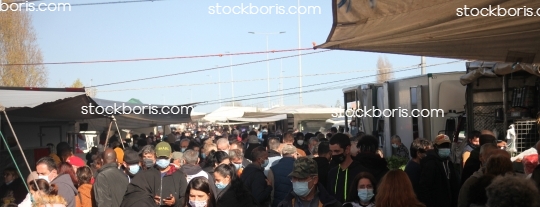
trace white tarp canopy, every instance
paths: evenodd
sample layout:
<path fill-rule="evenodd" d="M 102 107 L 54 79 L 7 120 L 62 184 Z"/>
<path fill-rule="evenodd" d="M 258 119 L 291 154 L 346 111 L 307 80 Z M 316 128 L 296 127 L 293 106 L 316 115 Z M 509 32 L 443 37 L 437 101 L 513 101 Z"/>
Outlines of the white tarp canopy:
<path fill-rule="evenodd" d="M 540 18 L 531 15 L 536 15 L 536 9 L 540 7 L 540 1 L 526 0 L 421 0 L 332 0 L 333 8 L 333 25 L 326 42 L 317 48 L 402 54 L 448 58 L 502 62 L 540 63 L 539 49 L 540 45 Z M 510 13 L 503 16 L 471 16 L 477 14 L 478 10 L 470 10 L 466 14 L 464 8 L 465 4 L 469 8 L 487 8 L 496 9 L 498 5 L 502 8 L 507 9 Z M 522 9 L 519 16 L 514 15 L 516 8 Z M 523 8 L 529 8 L 531 12 L 524 13 Z M 482 13 L 488 14 L 486 9 Z"/>
<path fill-rule="evenodd" d="M 244 113 L 249 112 L 255 112 L 259 111 L 259 109 L 255 107 L 237 107 L 225 106 L 219 108 L 212 112 L 204 116 L 204 120 L 212 122 L 222 121 L 226 121 L 230 119 L 231 118 L 239 118 L 244 116 Z"/>
<path fill-rule="evenodd" d="M 466 85 L 472 82 L 481 77 L 496 77 L 499 75 L 504 75 L 516 72 L 524 71 L 533 75 L 540 77 L 540 70 L 538 65 L 528 64 L 501 63 L 491 62 L 476 61 L 472 62 L 467 62 L 466 67 L 469 72 L 460 78 L 460 82 L 462 85 Z"/>
<path fill-rule="evenodd" d="M 329 118 L 332 118 L 333 114 L 340 114 L 344 110 L 339 108 L 333 108 L 322 105 L 304 105 L 300 106 L 288 106 L 276 107 L 262 112 L 264 113 L 287 114 L 293 114 L 296 121 L 297 120 L 325 120 Z"/>
<path fill-rule="evenodd" d="M 44 103 L 52 102 L 63 99 L 70 98 L 83 95 L 86 95 L 84 89 L 52 89 L 34 88 L 30 88 L 0 87 L 0 105 L 7 109 L 11 108 L 30 107 L 34 107 L 40 105 Z"/>
<path fill-rule="evenodd" d="M 285 114 L 281 114 L 277 115 L 270 116 L 255 118 L 256 117 L 250 118 L 245 117 L 233 118 L 229 118 L 230 121 L 248 122 L 251 123 L 261 123 L 274 122 L 287 119 L 287 115 Z"/>

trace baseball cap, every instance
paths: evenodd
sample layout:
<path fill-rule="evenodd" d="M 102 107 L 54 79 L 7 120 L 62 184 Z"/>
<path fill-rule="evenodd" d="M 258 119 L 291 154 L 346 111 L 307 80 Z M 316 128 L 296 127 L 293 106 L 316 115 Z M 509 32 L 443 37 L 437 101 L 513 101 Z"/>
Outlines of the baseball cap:
<path fill-rule="evenodd" d="M 138 164 L 140 160 L 139 156 L 137 152 L 133 150 L 126 150 L 124 154 L 124 159 L 123 159 L 125 163 L 129 165 L 132 164 Z"/>
<path fill-rule="evenodd" d="M 72 156 L 70 157 L 65 161 L 68 163 L 72 165 L 73 166 L 78 167 L 82 167 L 86 165 L 84 161 L 80 158 L 76 156 Z"/>
<path fill-rule="evenodd" d="M 157 144 L 155 148 L 157 158 L 158 157 L 170 157 L 172 152 L 170 144 L 166 142 L 161 142 Z"/>
<path fill-rule="evenodd" d="M 178 160 L 183 158 L 183 153 L 181 152 L 173 152 L 172 155 L 171 159 L 172 158 L 174 160 Z"/>
<path fill-rule="evenodd" d="M 436 145 L 440 145 L 446 143 L 451 143 L 451 142 L 448 136 L 443 134 L 441 134 L 437 136 L 434 142 L 435 142 Z"/>
<path fill-rule="evenodd" d="M 291 173 L 287 176 L 302 179 L 308 178 L 310 176 L 314 175 L 318 175 L 318 169 L 316 161 L 310 158 L 306 157 L 301 157 L 294 161 L 293 169 Z"/>

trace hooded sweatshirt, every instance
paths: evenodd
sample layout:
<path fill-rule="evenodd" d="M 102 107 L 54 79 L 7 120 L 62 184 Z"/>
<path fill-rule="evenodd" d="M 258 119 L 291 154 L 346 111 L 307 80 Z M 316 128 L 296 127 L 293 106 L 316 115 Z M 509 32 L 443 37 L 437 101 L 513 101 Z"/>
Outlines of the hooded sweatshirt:
<path fill-rule="evenodd" d="M 78 193 L 77 189 L 75 187 L 71 178 L 68 174 L 63 174 L 56 177 L 53 181 L 52 179 L 51 184 L 53 184 L 57 185 L 58 189 L 58 195 L 64 198 L 67 203 L 67 207 L 75 207 L 75 197 Z"/>
<path fill-rule="evenodd" d="M 341 169 L 340 165 L 333 168 L 329 171 L 327 179 L 327 185 L 328 193 L 336 198 L 340 203 L 344 203 L 350 195 L 348 195 L 350 187 L 356 175 L 362 172 L 369 172 L 367 168 L 366 168 L 357 161 L 353 160 L 353 162 L 349 165 L 347 169 Z"/>
<path fill-rule="evenodd" d="M 389 170 L 387 166 L 388 165 L 386 160 L 379 155 L 375 153 L 359 153 L 356 157 L 352 158 L 357 161 L 364 167 L 368 169 L 367 172 L 370 172 L 375 178 L 377 183 L 379 183 L 382 178 Z"/>
<path fill-rule="evenodd" d="M 198 177 L 204 177 L 208 179 L 209 180 L 210 188 L 214 191 L 212 192 L 216 192 L 215 181 L 212 175 L 202 170 L 202 169 L 199 165 L 185 164 L 186 165 L 181 165 L 183 166 L 179 169 L 188 177 L 186 177 L 188 184 L 193 178 Z"/>
<path fill-rule="evenodd" d="M 470 188 L 484 175 L 484 171 L 485 169 L 483 166 L 482 168 L 472 174 L 464 183 L 461 187 L 460 191 L 459 192 L 458 203 L 458 207 L 469 207 L 470 205 L 468 202 L 468 197 Z"/>

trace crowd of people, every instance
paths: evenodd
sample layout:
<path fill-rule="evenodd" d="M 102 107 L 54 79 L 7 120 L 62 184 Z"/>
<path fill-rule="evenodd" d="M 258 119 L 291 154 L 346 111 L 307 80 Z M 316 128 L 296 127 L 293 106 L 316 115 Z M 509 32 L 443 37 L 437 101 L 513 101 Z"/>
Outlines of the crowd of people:
<path fill-rule="evenodd" d="M 300 132 L 272 133 L 265 128 L 243 132 L 237 128 L 212 130 L 201 128 L 195 132 L 174 130 L 170 135 L 139 134 L 123 140 L 116 134 L 109 138 L 105 135 L 100 138 L 100 147 L 92 148 L 83 159 L 74 155 L 68 143 L 50 144 L 51 154 L 38 160 L 32 173 L 24 180 L 14 168 L 3 169 L 4 183 L 0 188 L 0 194 L 6 207 L 16 206 L 29 207 L 127 207 L 136 206 L 223 207 L 247 206 L 260 207 L 448 207 L 540 207 L 540 170 L 537 153 L 535 161 L 532 153 L 520 159 L 530 161 L 525 164 L 525 175 L 517 173 L 508 152 L 501 150 L 494 135 L 489 131 L 471 132 L 459 155 L 459 163 L 452 162 L 452 142 L 447 135 L 439 135 L 431 140 L 416 138 L 408 149 L 397 135 L 391 136 L 392 156 L 408 159 L 405 170 L 389 169 L 387 161 L 383 156 L 378 138 L 359 132 L 354 136 L 333 127 L 328 133 L 305 133 Z M 540 148 L 540 141 L 534 148 Z"/>

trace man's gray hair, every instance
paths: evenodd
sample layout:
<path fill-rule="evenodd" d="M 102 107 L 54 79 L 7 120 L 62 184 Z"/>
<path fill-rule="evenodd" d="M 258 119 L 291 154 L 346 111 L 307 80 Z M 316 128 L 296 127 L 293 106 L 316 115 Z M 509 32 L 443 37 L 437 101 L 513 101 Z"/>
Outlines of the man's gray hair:
<path fill-rule="evenodd" d="M 229 157 L 231 160 L 234 159 L 239 159 L 243 160 L 244 156 L 243 152 L 241 150 L 235 149 L 231 149 L 233 150 L 229 150 Z"/>
<path fill-rule="evenodd" d="M 140 149 L 139 154 L 141 157 L 145 155 L 143 154 L 153 154 L 155 157 L 156 153 L 153 145 L 147 145 L 141 148 L 143 149 Z"/>
<path fill-rule="evenodd" d="M 397 135 L 393 135 L 391 139 L 393 140 L 397 140 L 397 141 L 401 142 L 401 138 Z"/>
<path fill-rule="evenodd" d="M 221 138 L 216 141 L 216 145 L 218 146 L 222 144 L 224 145 L 227 144 L 225 145 L 230 146 L 229 144 L 229 140 L 226 138 Z"/>
<path fill-rule="evenodd" d="M 486 194 L 488 198 L 486 206 L 495 207 L 507 207 L 511 206 L 530 207 L 537 207 L 540 203 L 540 196 L 538 196 L 539 192 L 537 188 L 534 183 L 529 179 L 522 177 L 510 175 L 504 176 L 499 176 L 493 180 L 491 184 L 486 188 Z"/>
<path fill-rule="evenodd" d="M 296 147 L 292 145 L 284 145 L 282 149 L 282 156 L 288 156 L 295 155 L 293 154 L 297 153 L 297 151 Z"/>
<path fill-rule="evenodd" d="M 194 164 L 192 165 L 198 164 L 198 152 L 197 152 L 193 150 L 186 150 L 183 154 L 183 158 L 186 162 L 186 164 Z"/>
<path fill-rule="evenodd" d="M 186 142 L 186 140 L 189 144 L 190 140 L 191 139 L 185 138 L 181 140 L 180 139 L 180 143 Z"/>
<path fill-rule="evenodd" d="M 275 137 L 273 137 L 268 140 L 268 144 L 270 149 L 273 150 L 277 151 L 278 150 L 280 146 L 280 142 L 279 138 Z"/>

